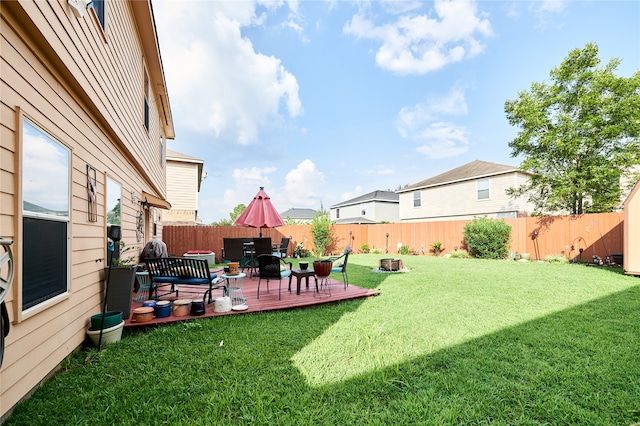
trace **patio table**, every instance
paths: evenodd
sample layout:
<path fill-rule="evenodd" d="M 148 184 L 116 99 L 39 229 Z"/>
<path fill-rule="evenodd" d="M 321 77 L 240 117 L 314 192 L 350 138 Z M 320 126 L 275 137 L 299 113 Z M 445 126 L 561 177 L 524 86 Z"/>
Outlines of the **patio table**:
<path fill-rule="evenodd" d="M 296 294 L 298 295 L 300 294 L 301 278 L 305 277 L 306 283 L 306 288 L 309 289 L 309 277 L 314 277 L 316 286 L 316 291 L 318 291 L 318 283 L 317 278 L 313 269 L 301 270 L 302 269 L 293 268 L 289 277 L 289 292 L 291 289 L 291 283 L 292 277 L 296 276 L 296 285 L 297 289 Z"/>

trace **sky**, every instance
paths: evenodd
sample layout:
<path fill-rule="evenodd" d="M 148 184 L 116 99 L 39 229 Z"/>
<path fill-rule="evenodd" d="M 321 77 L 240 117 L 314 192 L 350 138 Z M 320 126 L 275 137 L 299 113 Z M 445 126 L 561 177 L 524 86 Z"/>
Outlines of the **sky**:
<path fill-rule="evenodd" d="M 602 66 L 615 57 L 621 60 L 616 75 L 629 77 L 640 68 L 640 1 L 629 1 L 277 1 L 152 0 L 154 14 L 176 137 L 167 143 L 168 148 L 203 160 L 207 176 L 200 185 L 198 217 L 206 224 L 228 218 L 237 204 L 249 204 L 262 185 L 279 213 L 291 208 L 328 209 L 333 205 L 376 190 L 397 190 L 478 159 L 518 167 L 523 159 L 512 157 L 509 145 L 520 129 L 510 126 L 503 111 L 505 102 L 530 89 L 532 83 L 549 81 L 549 72 L 561 64 L 571 50 L 596 42 Z"/>

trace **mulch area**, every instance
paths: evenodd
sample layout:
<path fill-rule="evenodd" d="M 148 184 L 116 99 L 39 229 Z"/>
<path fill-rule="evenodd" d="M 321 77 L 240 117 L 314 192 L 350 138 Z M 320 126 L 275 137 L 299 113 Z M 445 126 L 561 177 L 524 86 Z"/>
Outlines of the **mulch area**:
<path fill-rule="evenodd" d="M 177 317 L 173 315 L 163 318 L 155 318 L 147 322 L 139 323 L 131 321 L 131 317 L 125 320 L 124 328 L 144 327 L 172 322 L 225 315 L 234 315 L 305 307 L 353 299 L 366 298 L 378 295 L 379 291 L 358 287 L 350 283 L 345 290 L 343 282 L 331 279 L 330 295 L 325 292 L 315 293 L 315 280 L 310 277 L 308 290 L 302 278 L 300 295 L 296 295 L 296 280 L 294 276 L 291 282 L 291 294 L 288 289 L 289 285 L 289 278 L 282 279 L 281 297 L 278 301 L 278 280 L 269 280 L 269 293 L 267 293 L 266 280 L 262 280 L 260 287 L 260 299 L 257 298 L 258 278 L 246 276 L 242 286 L 242 292 L 246 300 L 247 309 L 242 311 L 214 312 L 214 300 L 211 304 L 205 302 L 205 315 L 193 316 L 188 315 Z M 198 294 L 188 292 L 190 286 L 179 285 L 179 298 L 174 295 L 161 297 L 161 300 L 192 299 L 202 299 L 202 286 L 197 289 Z M 142 302 L 137 302 L 133 300 L 131 308 L 132 315 L 134 309 L 142 306 Z M 223 297 L 222 289 L 214 290 L 213 298 Z"/>

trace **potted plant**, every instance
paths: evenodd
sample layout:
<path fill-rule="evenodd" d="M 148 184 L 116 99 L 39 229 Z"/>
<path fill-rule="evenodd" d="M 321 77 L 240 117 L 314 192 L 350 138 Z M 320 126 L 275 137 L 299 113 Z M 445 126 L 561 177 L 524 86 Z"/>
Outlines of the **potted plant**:
<path fill-rule="evenodd" d="M 442 251 L 443 247 L 443 245 L 441 242 L 437 241 L 430 245 L 435 256 L 439 256 Z"/>
<path fill-rule="evenodd" d="M 108 288 L 104 288 L 107 294 L 106 304 L 109 311 L 121 311 L 124 319 L 129 319 L 131 312 L 131 306 L 133 295 L 133 291 L 138 265 L 138 247 L 134 246 L 127 246 L 121 241 L 117 243 L 120 247 L 120 254 L 119 258 L 111 260 L 111 266 L 105 267 L 105 278 Z M 99 259 L 96 261 L 101 261 L 104 259 Z"/>

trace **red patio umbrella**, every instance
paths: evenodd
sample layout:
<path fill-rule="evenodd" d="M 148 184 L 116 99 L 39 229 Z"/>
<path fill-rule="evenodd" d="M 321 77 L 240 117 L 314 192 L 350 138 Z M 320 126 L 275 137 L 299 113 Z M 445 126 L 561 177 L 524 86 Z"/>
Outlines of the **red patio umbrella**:
<path fill-rule="evenodd" d="M 262 239 L 262 228 L 273 228 L 285 225 L 281 217 L 271 202 L 270 197 L 264 192 L 264 187 L 260 187 L 260 189 L 243 213 L 235 220 L 234 225 L 240 226 L 260 228 L 260 236 Z"/>

